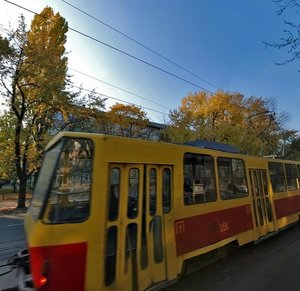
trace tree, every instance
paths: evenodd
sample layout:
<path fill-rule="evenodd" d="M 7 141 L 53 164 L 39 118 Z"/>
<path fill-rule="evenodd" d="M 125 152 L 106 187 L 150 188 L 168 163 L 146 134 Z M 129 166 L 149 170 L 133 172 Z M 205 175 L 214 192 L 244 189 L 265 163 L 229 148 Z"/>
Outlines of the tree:
<path fill-rule="evenodd" d="M 106 98 L 100 98 L 98 94 L 94 90 L 90 91 L 87 95 L 82 96 L 81 92 L 81 88 L 79 91 L 73 94 L 74 97 L 68 109 L 68 112 L 63 115 L 60 113 L 56 114 L 56 117 L 52 125 L 53 131 L 58 132 L 63 130 L 74 131 L 97 132 L 106 132 L 102 129 L 106 127 L 107 121 L 107 117 L 104 111 Z"/>
<path fill-rule="evenodd" d="M 288 159 L 300 160 L 300 140 L 299 136 L 295 136 L 286 147 L 284 152 L 284 156 L 287 160 Z"/>
<path fill-rule="evenodd" d="M 16 176 L 15 166 L 14 162 L 12 158 L 14 155 L 13 131 L 10 129 L 14 126 L 11 123 L 12 118 L 10 116 L 6 115 L 7 116 L 3 116 L 0 120 L 0 146 L 1 150 L 0 159 L 0 179 L 15 181 L 17 177 Z"/>
<path fill-rule="evenodd" d="M 268 46 L 274 47 L 280 49 L 286 49 L 288 56 L 283 61 L 276 63 L 279 65 L 286 64 L 294 61 L 300 58 L 300 22 L 296 20 L 298 20 L 300 9 L 300 2 L 296 0 L 273 0 L 278 5 L 277 16 L 281 17 L 282 16 L 288 15 L 289 19 L 283 19 L 283 24 L 284 28 L 282 30 L 283 34 L 280 38 L 278 42 L 263 42 Z M 295 18 L 292 17 L 293 14 L 295 14 Z"/>
<path fill-rule="evenodd" d="M 110 109 L 107 113 L 108 122 L 107 125 L 107 131 L 106 133 L 118 135 L 128 137 L 142 138 L 146 138 L 150 134 L 147 130 L 147 125 L 149 124 L 149 120 L 146 113 L 139 107 L 134 105 L 126 105 L 119 103 L 115 103 Z"/>
<path fill-rule="evenodd" d="M 172 110 L 169 115 L 170 123 L 167 134 L 167 140 L 175 142 L 185 142 L 194 139 L 201 139 L 228 143 L 238 147 L 243 153 L 264 155 L 272 153 L 277 153 L 280 145 L 281 135 L 284 123 L 287 117 L 286 113 L 276 113 L 276 105 L 274 99 L 251 97 L 246 99 L 241 93 L 232 93 L 220 91 L 214 94 L 210 94 L 206 92 L 199 92 L 194 94 L 190 94 L 181 100 L 181 106 L 177 109 Z"/>
<path fill-rule="evenodd" d="M 49 138 L 48 131 L 52 127 L 54 115 L 60 112 L 64 119 L 68 119 L 69 109 L 75 96 L 67 91 L 68 80 L 67 75 L 67 59 L 65 51 L 66 33 L 68 29 L 67 23 L 58 13 L 54 14 L 50 7 L 46 7 L 40 14 L 35 16 L 31 24 L 31 30 L 27 31 L 23 15 L 19 20 L 19 24 L 16 30 L 7 31 L 8 38 L 1 38 L 0 54 L 1 66 L 1 93 L 5 97 L 9 109 L 1 116 L 11 123 L 11 132 L 4 133 L 11 136 L 11 144 L 7 144 L 6 150 L 10 152 L 13 147 L 13 159 L 16 173 L 20 183 L 18 204 L 18 208 L 25 208 L 26 182 L 39 167 L 44 147 Z"/>

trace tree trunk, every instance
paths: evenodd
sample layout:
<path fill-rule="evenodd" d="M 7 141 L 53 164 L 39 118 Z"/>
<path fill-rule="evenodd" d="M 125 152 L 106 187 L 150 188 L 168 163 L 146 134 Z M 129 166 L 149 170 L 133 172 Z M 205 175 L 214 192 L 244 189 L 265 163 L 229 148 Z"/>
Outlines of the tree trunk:
<path fill-rule="evenodd" d="M 26 199 L 26 179 L 20 179 L 19 193 L 18 198 L 18 203 L 17 208 L 24 208 L 27 206 L 25 205 Z"/>

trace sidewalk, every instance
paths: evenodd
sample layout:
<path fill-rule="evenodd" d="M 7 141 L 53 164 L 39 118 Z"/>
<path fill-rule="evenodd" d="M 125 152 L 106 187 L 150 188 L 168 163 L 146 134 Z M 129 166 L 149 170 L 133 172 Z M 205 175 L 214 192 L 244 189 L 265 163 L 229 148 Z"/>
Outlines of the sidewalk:
<path fill-rule="evenodd" d="M 27 208 L 25 209 L 17 209 L 17 200 L 1 200 L 0 203 L 0 216 L 12 216 L 10 215 L 17 216 L 24 216 L 27 210 Z M 28 207 L 30 202 L 30 201 L 28 198 L 26 201 L 26 207 Z"/>

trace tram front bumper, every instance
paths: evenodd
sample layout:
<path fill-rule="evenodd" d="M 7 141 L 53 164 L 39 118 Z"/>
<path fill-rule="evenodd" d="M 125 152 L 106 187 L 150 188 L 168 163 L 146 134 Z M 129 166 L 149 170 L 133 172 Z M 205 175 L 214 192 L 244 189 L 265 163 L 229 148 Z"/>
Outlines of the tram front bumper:
<path fill-rule="evenodd" d="M 27 249 L 23 249 L 17 253 L 15 260 L 15 264 L 17 265 L 18 291 L 33 291 L 37 290 L 33 287 L 33 282 L 30 270 L 29 257 L 28 251 Z"/>

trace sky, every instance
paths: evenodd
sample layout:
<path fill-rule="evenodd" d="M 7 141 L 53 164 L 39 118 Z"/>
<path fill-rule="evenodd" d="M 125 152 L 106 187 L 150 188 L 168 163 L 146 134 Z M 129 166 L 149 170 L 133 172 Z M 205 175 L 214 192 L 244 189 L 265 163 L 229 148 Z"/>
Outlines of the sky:
<path fill-rule="evenodd" d="M 277 112 L 287 112 L 290 118 L 286 125 L 288 129 L 300 130 L 300 99 L 298 95 L 300 87 L 300 61 L 281 66 L 274 64 L 288 57 L 287 52 L 266 46 L 263 42 L 277 42 L 283 35 L 283 18 L 276 16 L 277 5 L 271 0 L 229 0 L 225 1 L 207 0 L 101 0 L 8 0 L 0 0 L 0 26 L 7 28 L 10 22 L 14 28 L 20 14 L 24 14 L 29 26 L 34 14 L 12 4 L 13 3 L 38 13 L 42 11 L 44 7 L 49 6 L 67 20 L 70 29 L 67 35 L 66 47 L 68 54 L 70 72 L 74 86 L 80 86 L 88 90 L 94 90 L 103 97 L 110 96 L 106 102 L 106 109 L 120 100 L 142 106 L 152 122 L 164 122 L 170 109 L 178 108 L 182 99 L 190 93 L 205 90 L 212 92 L 219 90 L 242 93 L 246 97 L 254 96 L 274 99 L 277 103 Z"/>

